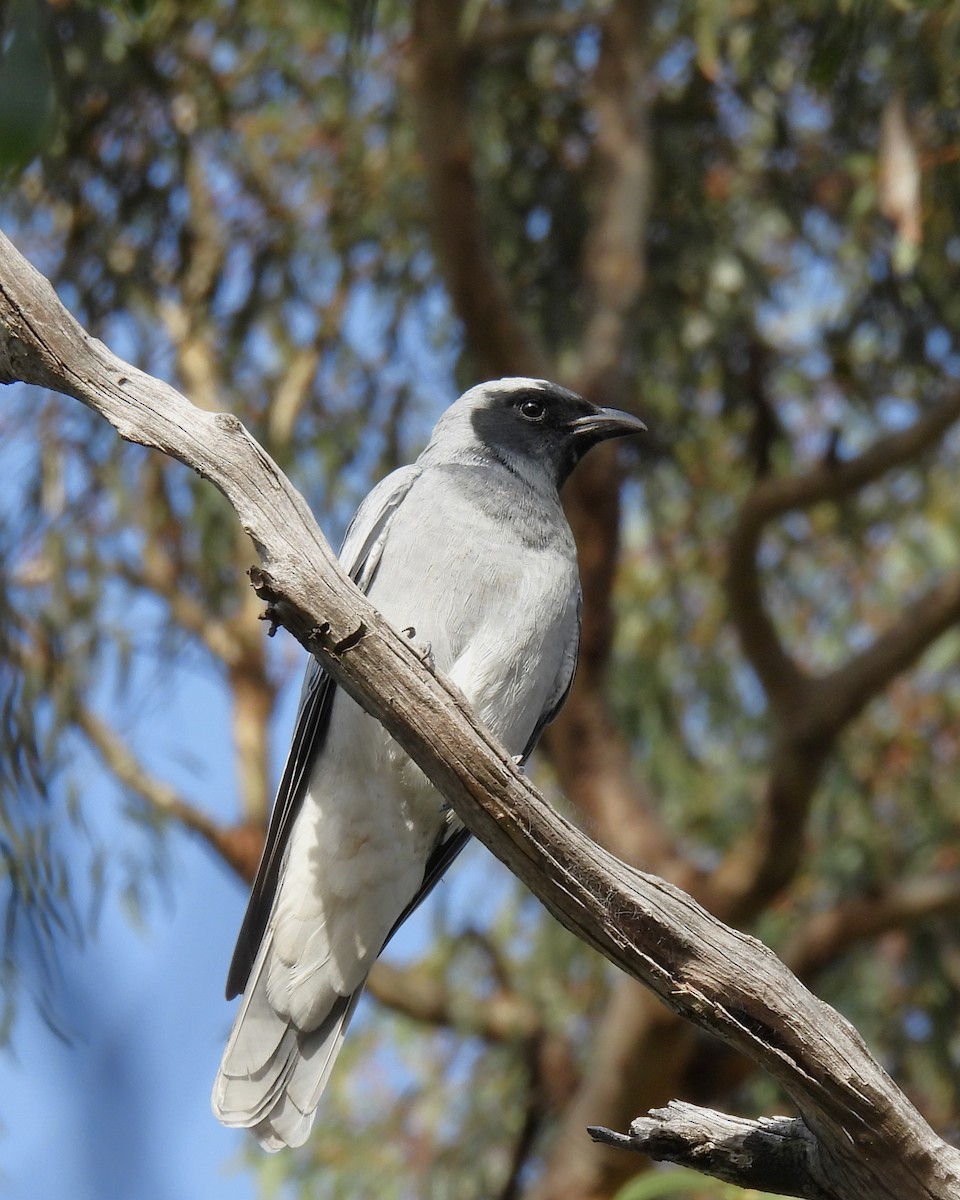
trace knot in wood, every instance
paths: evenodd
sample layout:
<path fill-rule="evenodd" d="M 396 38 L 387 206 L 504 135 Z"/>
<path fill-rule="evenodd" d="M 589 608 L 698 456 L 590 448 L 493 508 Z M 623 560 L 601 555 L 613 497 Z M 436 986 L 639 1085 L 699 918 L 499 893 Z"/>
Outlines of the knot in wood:
<path fill-rule="evenodd" d="M 218 413 L 214 415 L 214 422 L 218 429 L 225 433 L 236 434 L 241 432 L 243 428 L 241 421 L 232 413 Z"/>

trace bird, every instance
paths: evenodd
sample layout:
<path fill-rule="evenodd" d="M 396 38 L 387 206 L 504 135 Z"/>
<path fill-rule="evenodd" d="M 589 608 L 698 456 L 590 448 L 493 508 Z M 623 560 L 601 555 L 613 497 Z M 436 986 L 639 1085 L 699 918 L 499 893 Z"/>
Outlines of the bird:
<path fill-rule="evenodd" d="M 348 528 L 340 553 L 341 566 L 391 623 L 411 637 L 435 670 L 448 676 L 511 755 L 522 765 L 562 705 L 573 682 L 579 647 L 581 596 L 574 539 L 561 505 L 559 490 L 586 450 L 606 439 L 643 432 L 644 423 L 629 413 L 597 406 L 572 391 L 540 378 L 505 378 L 473 386 L 443 412 L 418 460 L 391 473 L 367 495 Z M 306 670 L 292 742 L 272 811 L 266 841 L 228 974 L 226 998 L 243 995 L 212 1091 L 213 1113 L 226 1126 L 249 1128 L 267 1151 L 304 1143 L 364 983 L 378 955 L 400 925 L 432 889 L 469 838 L 468 831 L 398 744 L 312 658 Z"/>

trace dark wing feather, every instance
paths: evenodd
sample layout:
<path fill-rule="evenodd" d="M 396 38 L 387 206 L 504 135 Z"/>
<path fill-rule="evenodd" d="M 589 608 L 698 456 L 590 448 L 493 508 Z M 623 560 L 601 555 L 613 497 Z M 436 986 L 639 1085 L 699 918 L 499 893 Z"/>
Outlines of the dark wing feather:
<path fill-rule="evenodd" d="M 226 987 L 227 1000 L 244 991 L 272 911 L 289 837 L 302 804 L 312 767 L 325 742 L 337 685 L 314 659 L 308 666 L 292 742 L 275 801 L 262 854 L 229 969 Z M 346 534 L 340 556 L 343 565 L 359 588 L 366 593 L 377 571 L 390 519 L 420 473 L 416 464 L 394 472 L 374 488 L 359 509 Z"/>
<path fill-rule="evenodd" d="M 266 928 L 276 891 L 281 865 L 291 829 L 301 806 L 307 778 L 315 756 L 322 751 L 336 687 L 331 677 L 313 660 L 298 715 L 290 751 L 286 762 L 269 824 L 263 851 L 229 969 L 225 995 L 228 1000 L 243 992 Z"/>

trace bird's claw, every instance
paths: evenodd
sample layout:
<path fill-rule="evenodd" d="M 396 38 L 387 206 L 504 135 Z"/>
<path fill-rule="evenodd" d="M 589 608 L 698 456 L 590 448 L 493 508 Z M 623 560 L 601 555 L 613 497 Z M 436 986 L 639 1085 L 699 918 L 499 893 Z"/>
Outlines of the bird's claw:
<path fill-rule="evenodd" d="M 435 662 L 431 642 L 422 643 L 416 642 L 416 628 L 410 625 L 401 631 L 411 642 L 416 653 L 423 663 L 432 671 L 435 667 Z"/>

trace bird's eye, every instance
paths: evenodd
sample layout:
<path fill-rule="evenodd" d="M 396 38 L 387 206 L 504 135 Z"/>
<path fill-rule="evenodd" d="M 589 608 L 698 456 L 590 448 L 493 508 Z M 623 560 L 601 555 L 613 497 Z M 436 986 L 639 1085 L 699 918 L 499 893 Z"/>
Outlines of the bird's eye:
<path fill-rule="evenodd" d="M 543 402 L 531 399 L 527 399 L 520 403 L 518 407 L 521 416 L 527 421 L 536 422 L 542 420 L 545 414 L 546 408 Z"/>

